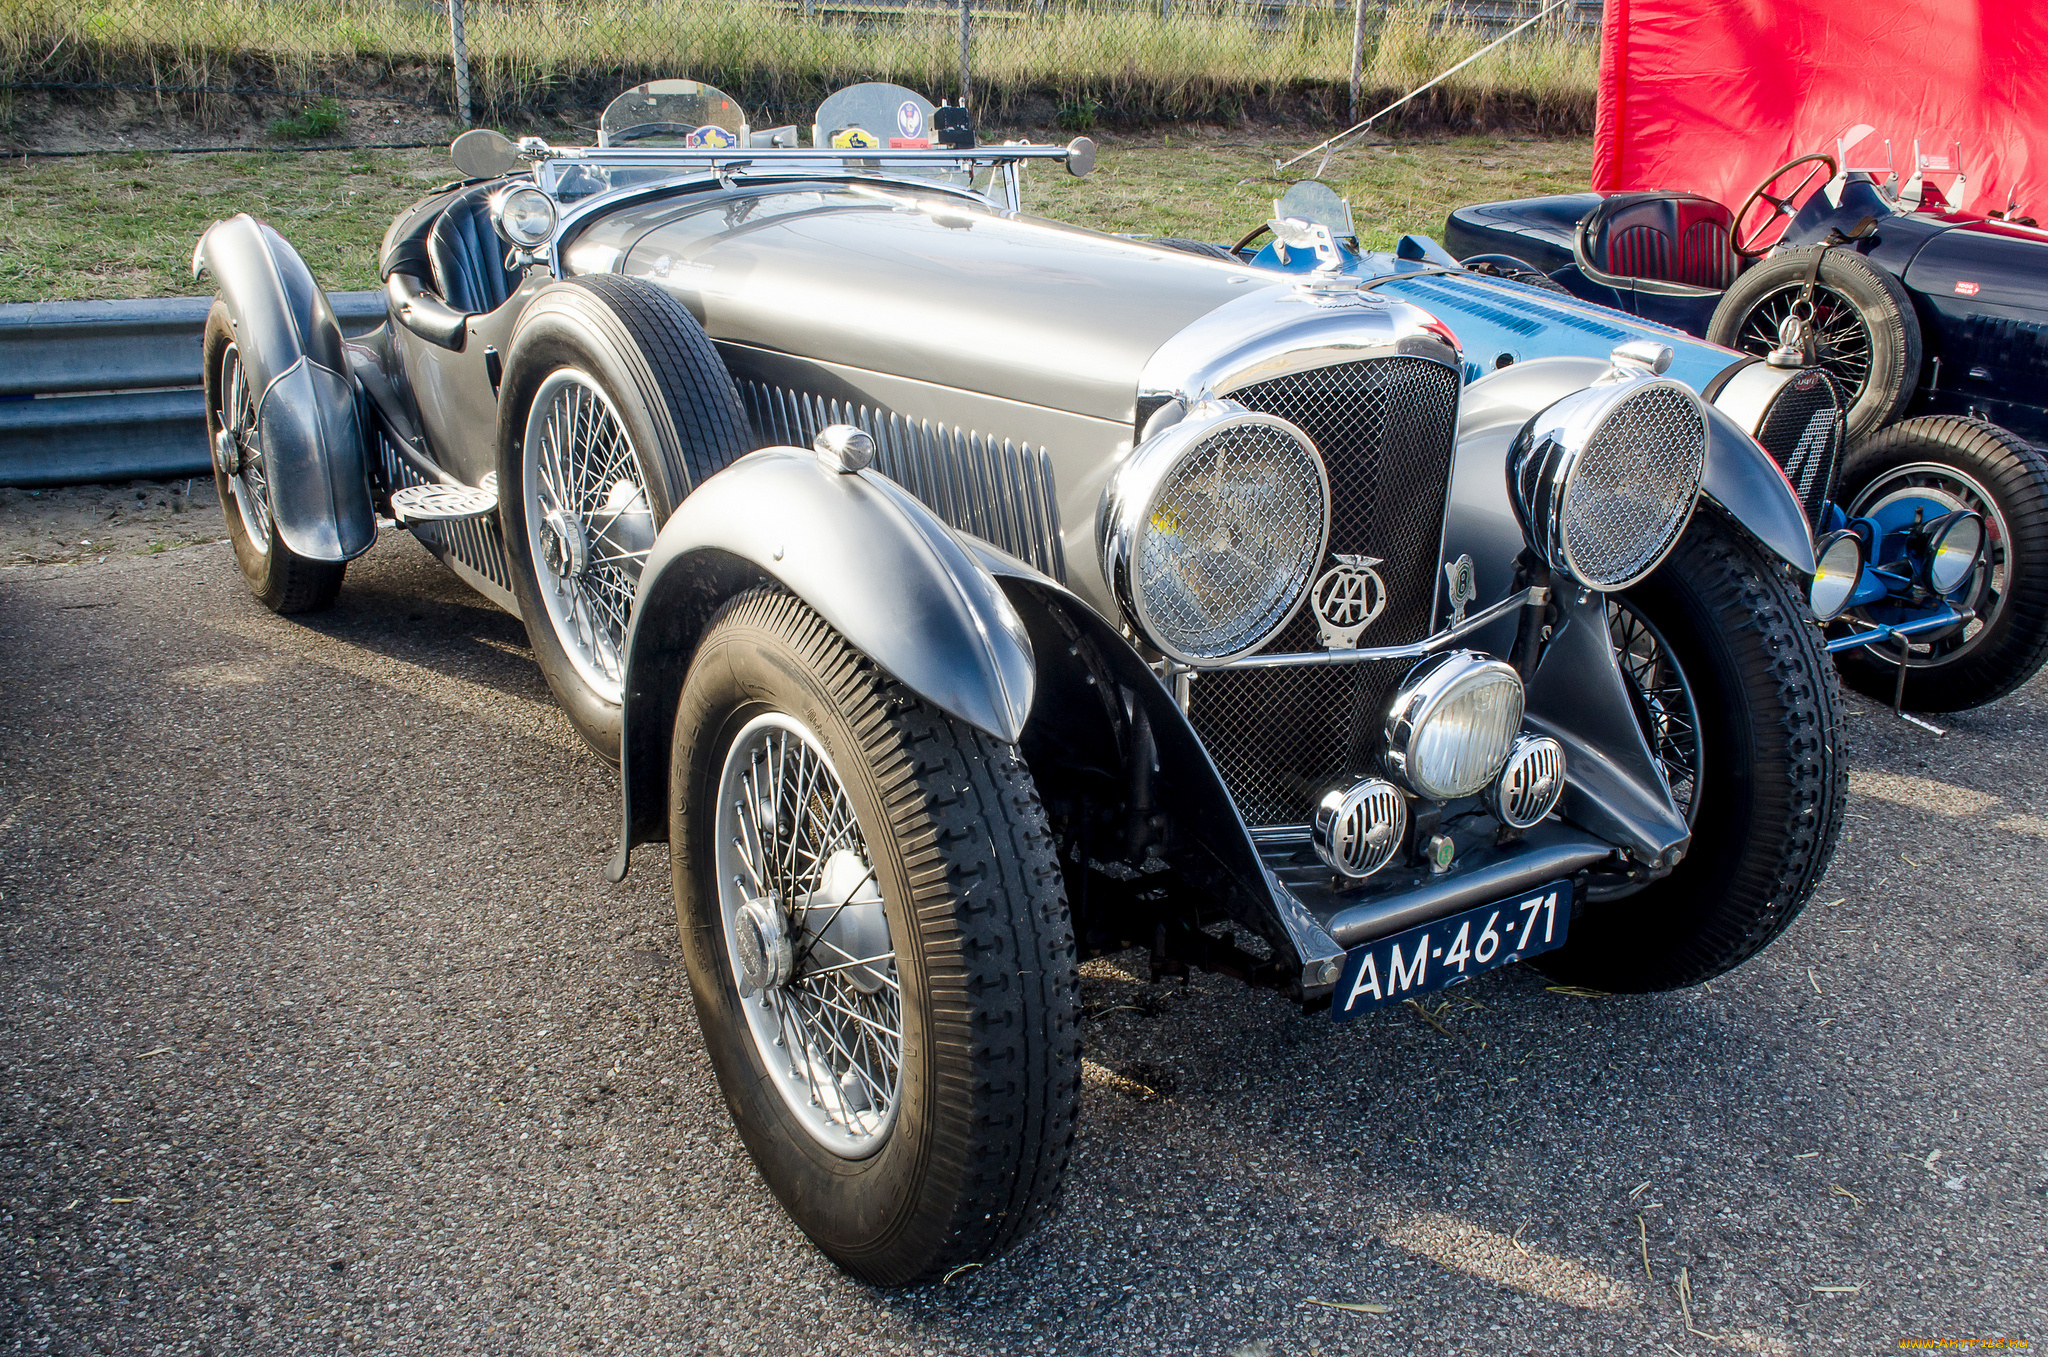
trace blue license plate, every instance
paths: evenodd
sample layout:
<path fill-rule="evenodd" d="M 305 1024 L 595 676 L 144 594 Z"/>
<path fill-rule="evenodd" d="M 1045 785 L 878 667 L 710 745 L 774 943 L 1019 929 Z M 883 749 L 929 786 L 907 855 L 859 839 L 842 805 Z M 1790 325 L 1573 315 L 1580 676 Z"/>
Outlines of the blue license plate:
<path fill-rule="evenodd" d="M 1350 949 L 1334 992 L 1331 1011 L 1334 1021 L 1346 1021 L 1373 1008 L 1458 984 L 1475 976 L 1561 946 L 1566 940 L 1573 890 L 1568 880 L 1551 883 L 1510 901 L 1486 905 Z"/>

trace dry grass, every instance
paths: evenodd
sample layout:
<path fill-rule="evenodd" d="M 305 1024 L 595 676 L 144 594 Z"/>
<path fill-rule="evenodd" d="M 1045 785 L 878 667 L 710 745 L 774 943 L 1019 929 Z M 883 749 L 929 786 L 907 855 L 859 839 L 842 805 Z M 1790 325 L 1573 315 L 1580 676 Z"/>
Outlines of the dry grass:
<path fill-rule="evenodd" d="M 12 163 L 0 185 L 0 302 L 192 294 L 210 290 L 188 274 L 193 243 L 209 222 L 246 210 L 269 222 L 294 243 L 324 286 L 341 291 L 374 288 L 376 244 L 393 215 L 451 172 L 440 151 L 338 151 L 184 156 L 142 153 Z M 1232 241 L 1263 220 L 1285 184 L 1271 177 L 1274 160 L 1300 148 L 1297 142 L 1182 137 L 1105 140 L 1096 173 L 1081 181 L 1041 166 L 1026 175 L 1026 205 L 1044 216 L 1114 231 Z M 1327 178 L 1351 200 L 1367 243 L 1386 248 L 1403 230 L 1439 234 L 1445 212 L 1461 203 L 1572 190 L 1587 182 L 1591 143 L 1475 137 L 1359 148 L 1334 160 Z"/>
<path fill-rule="evenodd" d="M 952 9 L 915 7 L 854 17 L 820 2 L 817 19 L 802 19 L 803 0 L 541 0 L 517 5 L 470 4 L 468 30 L 475 101 L 496 114 L 554 108 L 564 98 L 589 98 L 647 76 L 689 74 L 724 86 L 753 105 L 795 110 L 854 80 L 893 79 L 938 97 L 958 93 L 957 17 Z M 1113 113 L 1173 117 L 1238 113 L 1296 95 L 1337 116 L 1349 75 L 1352 21 L 1342 8 L 1240 6 L 1227 0 L 1177 0 L 1167 18 L 1151 3 L 1107 8 L 1055 0 L 1039 9 L 977 16 L 973 75 L 977 103 L 991 113 L 1048 97 L 1084 122 L 1098 107 Z M 449 38 L 441 11 L 413 0 L 0 0 L 0 79 L 15 81 L 125 81 L 150 86 L 224 86 L 264 79 L 281 88 L 314 86 L 340 70 L 430 83 L 447 98 Z M 1507 109 L 1557 125 L 1589 113 L 1597 70 L 1597 46 L 1572 29 L 1546 23 L 1465 70 L 1427 99 L 1431 116 L 1456 123 Z M 1468 24 L 1440 22 L 1433 5 L 1413 0 L 1371 14 L 1364 82 L 1369 94 L 1410 89 L 1478 49 L 1488 36 Z"/>

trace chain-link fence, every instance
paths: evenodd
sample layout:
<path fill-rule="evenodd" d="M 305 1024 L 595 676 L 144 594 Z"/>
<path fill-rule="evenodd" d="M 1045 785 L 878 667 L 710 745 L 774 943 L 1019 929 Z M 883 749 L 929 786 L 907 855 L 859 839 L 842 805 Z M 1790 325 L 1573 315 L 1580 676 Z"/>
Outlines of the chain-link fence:
<path fill-rule="evenodd" d="M 757 124 L 803 121 L 825 92 L 861 79 L 896 80 L 936 98 L 966 98 L 987 119 L 1026 118 L 1083 131 L 1099 119 L 1233 115 L 1277 108 L 1341 122 L 1359 84 L 1367 96 L 1413 89 L 1543 7 L 1541 0 L 693 0 L 29 0 L 0 0 L 0 96 L 119 89 L 198 104 L 215 97 L 408 101 L 457 119 L 514 122 L 525 116 L 587 108 L 639 80 L 685 74 L 723 86 L 747 104 Z M 1571 1 L 1437 88 L 1413 112 L 1455 123 L 1517 117 L 1552 126 L 1583 125 L 1590 116 L 1598 54 L 1599 0 Z"/>

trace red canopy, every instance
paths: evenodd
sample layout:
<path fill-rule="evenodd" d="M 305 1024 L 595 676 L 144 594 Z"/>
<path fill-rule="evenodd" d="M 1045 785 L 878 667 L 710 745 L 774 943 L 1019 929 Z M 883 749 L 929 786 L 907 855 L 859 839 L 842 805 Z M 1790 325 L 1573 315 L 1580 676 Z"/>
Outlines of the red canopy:
<path fill-rule="evenodd" d="M 1981 212 L 2003 208 L 2016 192 L 2022 213 L 2048 217 L 2048 4 L 2017 0 L 1606 0 L 1593 188 L 1692 190 L 1732 206 L 1776 165 L 1808 151 L 1835 151 L 1837 139 L 1851 138 L 1850 167 L 1882 168 L 1890 161 L 1902 178 L 1913 174 L 1916 137 L 1924 155 L 1950 157 L 1957 143 L 1968 183 L 1960 206 Z M 1930 171 L 1927 178 L 1946 191 L 1952 176 Z"/>

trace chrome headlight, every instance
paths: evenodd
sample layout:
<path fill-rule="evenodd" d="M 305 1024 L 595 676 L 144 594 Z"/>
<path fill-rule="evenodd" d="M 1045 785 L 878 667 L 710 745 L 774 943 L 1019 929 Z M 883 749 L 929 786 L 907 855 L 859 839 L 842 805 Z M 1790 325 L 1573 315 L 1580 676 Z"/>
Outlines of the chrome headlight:
<path fill-rule="evenodd" d="M 548 194 L 531 185 L 519 185 L 502 190 L 493 196 L 490 206 L 491 219 L 498 233 L 510 243 L 523 249 L 535 249 L 547 243 L 552 237 L 557 221 L 555 204 Z"/>
<path fill-rule="evenodd" d="M 1816 618 L 1823 622 L 1833 621 L 1844 610 L 1860 578 L 1864 562 L 1862 539 L 1852 530 L 1844 529 L 1824 535 L 1816 544 L 1816 570 L 1809 592 L 1810 605 Z"/>
<path fill-rule="evenodd" d="M 1982 516 L 1967 510 L 1958 510 L 1934 520 L 1924 528 L 1926 559 L 1923 569 L 1926 585 L 1937 594 L 1947 595 L 1961 586 L 1976 567 L 1984 545 L 1984 529 Z"/>
<path fill-rule="evenodd" d="M 1491 782 L 1507 758 L 1522 724 L 1525 690 L 1514 667 L 1472 651 L 1454 651 L 1427 658 L 1406 676 L 1388 711 L 1386 727 L 1389 768 L 1417 794 L 1438 802 L 1473 795 Z"/>
<path fill-rule="evenodd" d="M 1330 498 L 1326 470 L 1314 445 L 1300 429 L 1277 417 L 1250 412 L 1230 401 L 1197 404 L 1184 418 L 1142 442 L 1118 472 L 1105 502 L 1102 537 L 1104 570 L 1132 624 L 1160 652 L 1188 664 L 1216 663 L 1257 650 L 1289 621 L 1304 599 L 1327 544 Z"/>
<path fill-rule="evenodd" d="M 1618 370 L 1536 414 L 1517 436 L 1508 458 L 1509 493 L 1528 541 L 1550 566 L 1586 587 L 1606 592 L 1622 590 L 1652 572 L 1678 540 L 1697 501 L 1705 466 L 1708 427 L 1697 396 L 1682 384 L 1638 370 Z"/>

